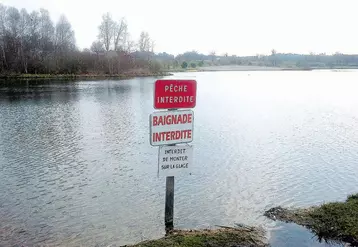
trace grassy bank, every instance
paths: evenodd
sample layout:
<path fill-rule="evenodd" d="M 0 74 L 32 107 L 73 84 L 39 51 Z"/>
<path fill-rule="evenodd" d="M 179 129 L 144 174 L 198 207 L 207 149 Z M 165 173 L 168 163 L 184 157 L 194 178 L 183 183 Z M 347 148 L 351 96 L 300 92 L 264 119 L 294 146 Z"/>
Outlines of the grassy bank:
<path fill-rule="evenodd" d="M 235 228 L 227 227 L 222 228 L 214 230 L 175 230 L 170 234 L 160 239 L 156 240 L 146 241 L 132 246 L 135 247 L 201 247 L 207 246 L 214 247 L 227 247 L 231 246 L 250 247 L 263 247 L 270 246 L 265 242 L 264 231 L 261 229 L 250 227 L 239 227 Z"/>
<path fill-rule="evenodd" d="M 47 80 L 45 79 L 76 80 L 84 80 L 88 79 L 92 80 L 113 79 L 128 79 L 138 77 L 147 77 L 166 76 L 173 75 L 167 72 L 154 72 L 156 73 L 148 72 L 134 72 L 132 73 L 126 73 L 113 75 L 105 74 L 0 74 L 0 79 L 7 80 L 27 80 L 40 79 Z"/>
<path fill-rule="evenodd" d="M 358 246 L 358 194 L 356 194 L 348 197 L 345 202 L 336 202 L 324 204 L 320 206 L 303 209 L 286 209 L 279 207 L 273 208 L 265 212 L 265 216 L 269 217 L 270 219 L 283 221 L 286 222 L 292 222 L 306 227 L 309 229 L 321 239 L 324 239 L 328 241 L 338 241 L 350 243 L 353 246 Z"/>

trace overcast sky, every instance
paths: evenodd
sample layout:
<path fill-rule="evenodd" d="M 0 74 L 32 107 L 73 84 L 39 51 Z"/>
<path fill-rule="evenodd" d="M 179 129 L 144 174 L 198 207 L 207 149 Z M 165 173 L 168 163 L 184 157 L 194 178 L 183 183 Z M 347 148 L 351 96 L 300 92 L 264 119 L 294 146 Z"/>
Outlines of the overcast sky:
<path fill-rule="evenodd" d="M 0 0 L 4 5 L 25 8 L 30 11 L 41 8 L 49 9 L 54 22 L 62 14 L 66 15 L 72 25 L 76 35 L 77 44 L 79 48 L 88 48 L 96 38 L 102 14 L 109 11 L 116 20 L 125 16 L 129 25 L 129 31 L 133 39 L 137 40 L 142 30 L 148 31 L 156 44 L 155 51 L 160 52 L 164 51 L 175 54 L 181 53 L 188 50 L 196 50 L 200 52 L 207 53 L 214 50 L 219 54 L 226 52 L 230 54 L 245 55 L 268 54 L 273 48 L 280 52 L 294 52 L 299 53 L 320 52 L 333 53 L 337 51 L 345 53 L 358 53 L 358 22 L 356 15 L 358 4 L 357 0 L 228 0 L 180 0 L 176 1 L 170 0 L 27 0 Z"/>

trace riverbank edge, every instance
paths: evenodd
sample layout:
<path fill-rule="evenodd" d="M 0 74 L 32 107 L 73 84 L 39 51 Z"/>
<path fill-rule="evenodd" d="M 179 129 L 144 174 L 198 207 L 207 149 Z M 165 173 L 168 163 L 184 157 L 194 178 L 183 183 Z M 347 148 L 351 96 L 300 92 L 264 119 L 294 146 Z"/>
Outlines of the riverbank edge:
<path fill-rule="evenodd" d="M 127 73 L 114 75 L 102 74 L 0 74 L 0 80 L 45 80 L 49 79 L 68 80 L 96 80 L 113 79 L 117 79 L 121 80 L 128 79 L 144 77 L 155 77 L 172 76 L 173 74 L 169 72 L 158 72 L 156 73 Z"/>
<path fill-rule="evenodd" d="M 292 72 L 299 71 L 305 71 L 322 70 L 335 71 L 333 72 L 342 71 L 357 70 L 358 68 L 358 67 L 309 67 L 305 68 L 297 67 L 281 67 L 259 66 L 255 66 L 253 65 L 251 66 L 238 65 L 236 66 L 220 65 L 218 66 L 210 66 L 191 68 L 184 69 L 182 68 L 178 68 L 169 70 L 165 70 L 173 73 L 182 72 L 224 72 L 235 71 L 248 72 L 259 71 L 257 72 L 264 71 L 294 71 Z"/>
<path fill-rule="evenodd" d="M 265 232 L 262 228 L 243 226 L 231 227 L 219 226 L 219 229 L 187 230 L 174 230 L 172 231 L 164 237 L 156 240 L 149 240 L 133 245 L 129 245 L 132 247 L 170 247 L 174 246 L 181 247 L 202 247 L 206 246 L 217 247 L 233 246 L 250 247 L 270 247 L 265 237 Z"/>
<path fill-rule="evenodd" d="M 306 227 L 312 232 L 321 240 L 343 243 L 348 243 L 352 246 L 358 246 L 358 194 L 354 194 L 347 197 L 346 201 L 342 202 L 332 202 L 323 204 L 319 206 L 314 206 L 306 208 L 289 208 L 275 207 L 268 210 L 264 213 L 265 216 L 273 220 L 277 220 L 288 223 L 294 223 Z"/>

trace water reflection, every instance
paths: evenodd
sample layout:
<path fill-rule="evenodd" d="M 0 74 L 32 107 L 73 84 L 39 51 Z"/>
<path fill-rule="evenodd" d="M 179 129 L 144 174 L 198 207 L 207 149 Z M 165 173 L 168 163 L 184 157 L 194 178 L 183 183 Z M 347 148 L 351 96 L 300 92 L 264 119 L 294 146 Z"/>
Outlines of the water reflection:
<path fill-rule="evenodd" d="M 11 80 L 9 81 L 0 81 L 0 102 L 14 102 L 24 100 L 43 101 L 50 100 L 68 101 L 72 100 L 76 100 L 78 89 L 75 82 L 69 81 L 64 81 L 42 80 L 25 80 L 17 81 Z M 72 83 L 73 85 L 69 87 L 67 83 Z"/>

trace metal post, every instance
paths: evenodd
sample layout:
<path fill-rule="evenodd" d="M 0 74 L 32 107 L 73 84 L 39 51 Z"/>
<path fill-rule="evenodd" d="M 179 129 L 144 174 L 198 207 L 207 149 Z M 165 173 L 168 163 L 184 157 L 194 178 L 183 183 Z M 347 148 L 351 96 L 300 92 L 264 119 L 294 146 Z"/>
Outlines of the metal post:
<path fill-rule="evenodd" d="M 166 179 L 166 189 L 165 208 L 165 225 L 166 231 L 167 233 L 174 228 L 173 220 L 174 210 L 174 176 L 167 176 Z"/>
<path fill-rule="evenodd" d="M 165 227 L 166 233 L 169 233 L 174 227 L 174 176 L 167 176 L 166 179 L 166 189 L 165 208 Z M 174 111 L 178 109 L 176 109 L 168 109 L 168 111 Z M 167 145 L 170 146 L 175 146 L 175 144 L 170 144 L 172 145 Z"/>

